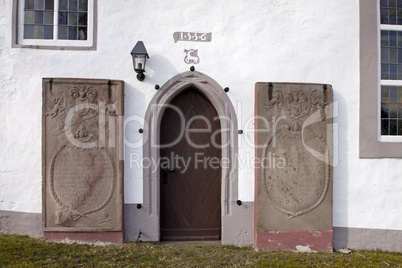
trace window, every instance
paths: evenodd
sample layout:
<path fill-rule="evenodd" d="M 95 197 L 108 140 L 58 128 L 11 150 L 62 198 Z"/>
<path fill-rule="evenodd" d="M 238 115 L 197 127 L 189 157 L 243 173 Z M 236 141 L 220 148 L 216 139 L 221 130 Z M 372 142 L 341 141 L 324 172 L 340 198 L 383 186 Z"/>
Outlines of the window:
<path fill-rule="evenodd" d="M 380 90 L 381 94 L 381 114 L 380 112 L 381 128 L 380 139 L 383 141 L 392 140 L 392 136 L 402 136 L 402 0 L 380 0 L 380 32 L 381 62 L 381 86 Z"/>
<path fill-rule="evenodd" d="M 401 0 L 359 0 L 359 28 L 360 90 L 359 139 L 359 157 L 364 158 L 402 157 L 402 137 L 399 124 L 402 117 L 402 112 L 400 106 L 402 102 L 402 56 L 402 9 Z"/>
<path fill-rule="evenodd" d="M 381 88 L 381 136 L 402 136 L 402 86 L 386 86 L 382 85 Z"/>
<path fill-rule="evenodd" d="M 47 48 L 52 47 L 85 47 L 94 48 L 95 42 L 95 36 L 96 0 L 15 0 L 17 3 L 17 17 L 15 20 L 18 26 L 14 41 L 15 45 L 20 45 L 23 47 Z"/>
<path fill-rule="evenodd" d="M 24 39 L 53 39 L 54 4 L 53 0 L 47 0 L 43 1 L 39 0 L 25 0 L 24 17 L 24 27 L 23 32 Z"/>

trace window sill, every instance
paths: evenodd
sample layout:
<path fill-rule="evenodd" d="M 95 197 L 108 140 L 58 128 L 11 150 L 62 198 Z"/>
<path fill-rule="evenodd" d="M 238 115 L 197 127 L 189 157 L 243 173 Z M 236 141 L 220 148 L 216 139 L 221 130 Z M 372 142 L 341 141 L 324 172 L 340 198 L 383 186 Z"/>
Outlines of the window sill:
<path fill-rule="evenodd" d="M 12 46 L 12 48 L 19 48 L 38 49 L 57 50 L 66 50 L 85 51 L 96 51 L 97 49 L 96 45 L 90 46 L 66 46 L 46 45 L 24 45 L 13 43 Z"/>

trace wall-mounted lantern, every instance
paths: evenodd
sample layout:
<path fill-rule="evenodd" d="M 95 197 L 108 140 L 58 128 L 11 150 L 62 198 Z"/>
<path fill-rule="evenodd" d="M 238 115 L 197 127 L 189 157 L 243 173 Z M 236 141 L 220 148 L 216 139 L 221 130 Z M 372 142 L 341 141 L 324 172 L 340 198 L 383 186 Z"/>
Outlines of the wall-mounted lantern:
<path fill-rule="evenodd" d="M 145 71 L 146 58 L 149 58 L 147 51 L 142 41 L 138 41 L 136 45 L 134 47 L 131 52 L 132 60 L 133 58 L 133 67 L 134 69 L 137 74 L 137 78 L 139 81 L 143 81 L 145 77 L 144 73 Z"/>

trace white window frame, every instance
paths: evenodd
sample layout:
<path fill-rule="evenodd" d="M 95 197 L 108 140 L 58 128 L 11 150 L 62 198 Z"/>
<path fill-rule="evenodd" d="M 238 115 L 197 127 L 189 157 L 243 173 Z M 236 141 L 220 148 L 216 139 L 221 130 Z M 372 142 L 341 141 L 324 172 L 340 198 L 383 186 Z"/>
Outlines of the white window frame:
<path fill-rule="evenodd" d="M 402 135 L 381 135 L 381 86 L 402 86 L 402 80 L 382 80 L 381 77 L 381 30 L 394 31 L 398 31 L 402 32 L 402 25 L 397 25 L 381 24 L 380 1 L 377 1 L 377 11 L 378 35 L 377 41 L 378 53 L 378 78 L 379 76 L 378 94 L 377 121 L 378 119 L 377 125 L 379 126 L 377 130 L 378 142 L 402 142 Z"/>
<path fill-rule="evenodd" d="M 58 12 L 59 2 L 58 0 L 54 0 L 53 32 L 53 39 L 24 39 L 24 14 L 25 0 L 15 0 L 17 5 L 16 11 L 17 13 L 16 21 L 17 27 L 13 27 L 16 31 L 15 36 L 16 34 L 15 46 L 34 48 L 57 48 L 59 47 L 64 49 L 67 48 L 86 48 L 95 49 L 96 45 L 96 8 L 97 0 L 88 0 L 88 9 L 87 18 L 88 22 L 87 29 L 87 40 L 66 40 L 58 39 Z"/>

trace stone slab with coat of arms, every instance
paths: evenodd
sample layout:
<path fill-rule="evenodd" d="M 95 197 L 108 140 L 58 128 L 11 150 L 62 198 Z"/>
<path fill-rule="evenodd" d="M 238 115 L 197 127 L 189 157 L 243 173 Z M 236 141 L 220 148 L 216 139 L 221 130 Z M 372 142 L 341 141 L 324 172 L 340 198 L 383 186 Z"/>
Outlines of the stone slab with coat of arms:
<path fill-rule="evenodd" d="M 98 240 L 117 242 L 123 242 L 123 162 L 122 153 L 123 143 L 122 139 L 123 129 L 123 99 L 124 95 L 123 82 L 114 80 L 45 78 L 43 82 L 43 143 L 42 147 L 43 159 L 43 215 L 45 238 L 67 238 L 82 240 L 90 240 L 92 236 Z M 80 233 L 75 236 L 71 233 Z"/>
<path fill-rule="evenodd" d="M 256 167 L 255 244 L 257 248 L 267 250 L 294 249 L 298 246 L 309 246 L 312 250 L 323 251 L 332 251 L 332 183 L 333 149 L 333 94 L 331 85 L 295 83 L 256 83 L 255 127 L 256 157 L 259 161 L 260 165 Z"/>

